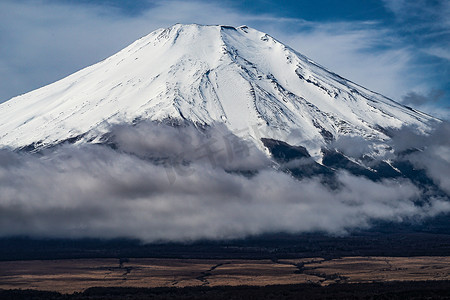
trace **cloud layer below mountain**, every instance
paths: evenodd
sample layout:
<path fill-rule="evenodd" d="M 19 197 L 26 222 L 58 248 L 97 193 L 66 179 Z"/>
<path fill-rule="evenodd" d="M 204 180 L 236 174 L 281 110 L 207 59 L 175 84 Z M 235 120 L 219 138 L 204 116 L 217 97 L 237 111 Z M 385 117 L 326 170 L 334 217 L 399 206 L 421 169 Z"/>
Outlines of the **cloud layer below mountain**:
<path fill-rule="evenodd" d="M 18 153 L 4 149 L 0 151 L 0 236 L 27 235 L 38 237 L 97 237 L 108 238 L 121 237 L 138 238 L 145 242 L 162 241 L 187 241 L 205 238 L 212 239 L 226 239 L 280 231 L 292 233 L 322 231 L 332 234 L 342 234 L 357 228 L 367 228 L 376 220 L 400 222 L 409 219 L 420 219 L 450 212 L 450 203 L 447 196 L 429 194 L 425 202 L 423 191 L 408 180 L 386 180 L 375 182 L 343 172 L 338 174 L 340 189 L 332 190 L 317 177 L 299 181 L 285 173 L 278 171 L 265 154 L 218 126 L 207 129 L 202 133 L 189 126 L 172 127 L 147 123 L 136 126 L 119 126 L 114 128 L 108 145 L 62 145 L 38 154 Z M 439 139 L 433 146 L 411 158 L 417 164 L 426 166 L 432 177 L 441 180 L 442 187 L 448 186 L 448 146 Z M 440 156 L 441 160 L 429 161 Z"/>

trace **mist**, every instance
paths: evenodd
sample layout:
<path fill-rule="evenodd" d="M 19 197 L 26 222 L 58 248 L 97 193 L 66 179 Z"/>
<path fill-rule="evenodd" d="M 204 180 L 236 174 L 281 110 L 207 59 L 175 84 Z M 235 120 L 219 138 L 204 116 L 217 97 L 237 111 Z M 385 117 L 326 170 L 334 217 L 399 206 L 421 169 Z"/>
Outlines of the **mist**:
<path fill-rule="evenodd" d="M 337 172 L 338 190 L 323 184 L 320 176 L 301 180 L 278 170 L 276 165 L 250 142 L 239 138 L 220 125 L 199 129 L 191 125 L 170 126 L 148 122 L 143 122 L 136 125 L 116 125 L 111 128 L 111 133 L 104 144 L 64 144 L 35 153 L 20 152 L 4 149 L 0 151 L 0 236 L 17 236 L 79 238 L 83 237 L 106 238 L 136 238 L 145 242 L 168 241 L 192 241 L 200 239 L 230 239 L 275 232 L 299 233 L 319 231 L 334 235 L 346 234 L 355 229 L 369 228 L 374 221 L 393 221 L 418 220 L 450 212 L 450 202 L 447 195 L 437 194 L 424 196 L 425 190 L 404 178 L 388 179 L 375 182 L 361 176 L 355 176 L 343 171 Z M 449 163 L 448 124 L 442 124 L 429 137 L 419 138 L 421 150 L 405 158 L 423 169 L 449 194 Z M 394 137 L 392 142 L 407 149 L 412 146 Z M 367 144 L 357 149 L 365 151 Z"/>

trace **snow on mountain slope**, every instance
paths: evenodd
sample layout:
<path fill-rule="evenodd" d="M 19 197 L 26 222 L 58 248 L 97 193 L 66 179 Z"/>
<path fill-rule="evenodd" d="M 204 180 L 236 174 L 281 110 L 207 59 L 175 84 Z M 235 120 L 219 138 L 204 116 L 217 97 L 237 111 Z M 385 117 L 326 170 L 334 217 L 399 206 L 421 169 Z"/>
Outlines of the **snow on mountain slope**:
<path fill-rule="evenodd" d="M 183 119 L 202 125 L 221 122 L 238 135 L 249 138 L 262 148 L 261 137 L 283 140 L 293 145 L 304 145 L 313 156 L 318 156 L 321 147 L 329 141 L 342 135 L 359 135 L 367 139 L 383 140 L 387 138 L 382 128 L 415 124 L 424 131 L 432 117 L 406 107 L 357 85 L 325 69 L 264 33 L 247 27 L 184 25 L 178 24 L 166 29 L 159 29 L 140 39 L 116 54 L 92 66 L 86 68 L 57 82 L 12 99 L 0 105 L 0 145 L 15 148 L 37 143 L 44 147 L 82 134 L 93 139 L 108 131 L 110 124 L 129 123 L 139 119 L 145 119 L 161 121 L 168 118 Z"/>

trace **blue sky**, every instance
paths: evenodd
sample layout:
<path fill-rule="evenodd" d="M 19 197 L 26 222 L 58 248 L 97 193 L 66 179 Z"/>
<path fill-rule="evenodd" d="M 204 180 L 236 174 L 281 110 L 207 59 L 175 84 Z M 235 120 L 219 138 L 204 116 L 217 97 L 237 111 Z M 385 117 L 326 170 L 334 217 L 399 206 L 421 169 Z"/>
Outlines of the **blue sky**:
<path fill-rule="evenodd" d="M 239 26 L 245 24 L 266 32 L 340 75 L 394 99 L 442 118 L 450 118 L 450 0 L 348 0 L 344 1 L 328 0 L 245 1 L 227 0 L 218 1 L 142 0 L 1 0 L 0 8 L 0 102 L 20 94 L 50 83 L 109 56 L 140 37 L 160 27 L 166 27 L 176 23 L 223 24 Z"/>

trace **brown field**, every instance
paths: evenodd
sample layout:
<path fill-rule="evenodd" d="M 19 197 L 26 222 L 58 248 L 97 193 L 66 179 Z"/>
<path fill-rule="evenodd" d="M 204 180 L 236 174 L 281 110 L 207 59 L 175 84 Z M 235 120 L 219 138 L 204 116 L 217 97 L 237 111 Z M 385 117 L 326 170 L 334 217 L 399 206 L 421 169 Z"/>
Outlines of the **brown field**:
<path fill-rule="evenodd" d="M 186 259 L 132 259 L 120 265 L 118 259 L 91 259 L 28 261 L 12 261 L 0 262 L 0 289 L 32 289 L 54 291 L 65 293 L 79 292 L 91 287 L 153 287 L 218 286 L 225 285 L 230 286 L 245 285 L 260 286 L 280 284 L 318 283 L 322 285 L 333 283 L 353 283 L 401 281 L 450 280 L 450 257 L 345 257 L 340 259 L 326 260 L 319 258 L 274 261 L 268 260 L 208 260 Z"/>

